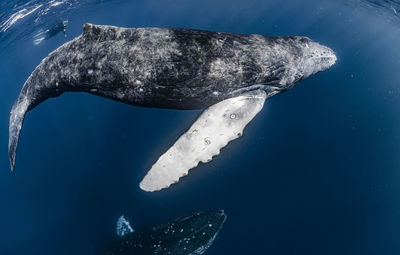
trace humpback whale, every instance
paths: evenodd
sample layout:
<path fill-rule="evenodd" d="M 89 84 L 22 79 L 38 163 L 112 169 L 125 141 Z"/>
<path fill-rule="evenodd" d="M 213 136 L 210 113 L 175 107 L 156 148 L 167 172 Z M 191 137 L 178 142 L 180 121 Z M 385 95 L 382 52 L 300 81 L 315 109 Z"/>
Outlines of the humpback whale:
<path fill-rule="evenodd" d="M 226 219 L 226 215 L 223 210 L 216 210 L 214 211 L 209 211 L 193 213 L 187 216 L 181 217 L 164 224 L 137 232 L 133 230 L 128 221 L 122 216 L 117 223 L 117 233 L 121 238 L 108 246 L 101 254 L 108 255 L 122 255 L 133 254 L 150 255 L 155 254 L 159 255 L 176 254 L 188 255 L 193 254 L 203 254 L 212 244 Z"/>
<path fill-rule="evenodd" d="M 205 109 L 198 119 L 152 167 L 139 185 L 143 190 L 154 191 L 169 187 L 201 162 L 208 162 L 230 141 L 241 136 L 244 128 L 262 108 L 267 98 L 290 89 L 297 83 L 313 74 L 320 72 L 332 66 L 337 61 L 334 52 L 329 48 L 302 36 L 269 37 L 255 34 L 238 34 L 189 29 L 153 28 L 125 28 L 88 24 L 83 25 L 83 34 L 62 45 L 47 56 L 35 69 L 25 83 L 11 111 L 9 130 L 9 154 L 11 169 L 15 169 L 16 150 L 21 129 L 26 113 L 42 102 L 49 98 L 58 96 L 65 92 L 84 92 L 137 106 L 188 110 L 193 109 Z"/>

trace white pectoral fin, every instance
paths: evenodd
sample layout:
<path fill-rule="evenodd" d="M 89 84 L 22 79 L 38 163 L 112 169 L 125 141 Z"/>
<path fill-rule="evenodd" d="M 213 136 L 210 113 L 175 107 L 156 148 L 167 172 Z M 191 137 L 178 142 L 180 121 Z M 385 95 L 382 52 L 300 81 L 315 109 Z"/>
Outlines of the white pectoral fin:
<path fill-rule="evenodd" d="M 168 187 L 172 184 L 178 182 L 179 178 L 186 175 L 189 170 L 197 166 L 199 162 L 207 162 L 211 161 L 212 157 L 219 154 L 221 149 L 226 146 L 229 142 L 241 136 L 243 131 L 246 126 L 257 114 L 262 108 L 266 99 L 266 92 L 259 90 L 245 93 L 237 97 L 224 100 L 206 109 L 186 132 L 160 157 L 140 183 L 140 188 L 146 191 L 157 191 Z"/>

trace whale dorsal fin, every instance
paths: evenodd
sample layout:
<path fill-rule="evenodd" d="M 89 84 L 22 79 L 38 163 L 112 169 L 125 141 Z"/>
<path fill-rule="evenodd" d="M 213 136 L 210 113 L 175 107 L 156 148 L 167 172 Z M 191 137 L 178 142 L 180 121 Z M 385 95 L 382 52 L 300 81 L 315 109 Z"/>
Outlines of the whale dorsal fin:
<path fill-rule="evenodd" d="M 91 24 L 86 22 L 83 26 L 83 37 L 87 38 L 94 41 L 95 40 L 100 40 L 98 39 L 104 40 L 112 38 L 116 39 L 115 38 L 115 36 L 117 28 L 112 26 L 98 25 Z"/>
<path fill-rule="evenodd" d="M 83 35 L 86 36 L 90 35 L 97 34 L 102 30 L 102 26 L 95 25 L 90 23 L 85 23 L 83 26 Z"/>
<path fill-rule="evenodd" d="M 97 41 L 116 40 L 120 36 L 119 32 L 127 30 L 124 28 L 106 25 L 96 25 L 88 23 L 83 24 L 83 37 L 92 41 Z"/>
<path fill-rule="evenodd" d="M 141 188 L 146 191 L 156 191 L 165 188 L 178 181 L 180 177 L 187 175 L 188 171 L 197 166 L 199 162 L 208 162 L 212 160 L 212 157 L 219 154 L 221 149 L 226 146 L 229 142 L 241 136 L 243 130 L 246 126 L 257 114 L 262 108 L 267 97 L 265 92 L 261 90 L 258 90 L 245 93 L 237 97 L 227 99 L 211 106 L 203 112 L 187 131 L 176 141 L 174 145 L 163 154 L 152 167 L 140 184 Z"/>
<path fill-rule="evenodd" d="M 118 236 L 122 237 L 126 235 L 134 232 L 134 229 L 130 226 L 130 222 L 123 216 L 125 215 L 121 215 L 117 221 L 116 228 L 116 232 Z"/>

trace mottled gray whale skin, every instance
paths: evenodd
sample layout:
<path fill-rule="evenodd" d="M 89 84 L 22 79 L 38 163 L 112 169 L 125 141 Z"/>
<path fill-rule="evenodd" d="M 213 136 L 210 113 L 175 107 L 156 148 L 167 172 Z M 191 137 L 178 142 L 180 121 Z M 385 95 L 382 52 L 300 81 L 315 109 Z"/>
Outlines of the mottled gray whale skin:
<path fill-rule="evenodd" d="M 170 254 L 189 255 L 199 255 L 204 253 L 212 244 L 226 219 L 226 215 L 223 210 L 215 210 L 195 213 L 173 220 L 165 224 L 138 232 L 134 232 L 126 235 L 122 239 L 115 242 L 108 246 L 101 254 L 108 255 L 129 255 L 133 254 L 148 255 L 166 255 Z"/>
<path fill-rule="evenodd" d="M 188 29 L 146 28 L 124 28 L 86 24 L 83 27 L 83 34 L 59 47 L 41 62 L 26 81 L 18 98 L 11 111 L 9 131 L 9 153 L 11 169 L 14 170 L 17 145 L 20 132 L 26 112 L 50 97 L 56 97 L 65 92 L 86 92 L 133 105 L 151 107 L 178 109 L 202 109 L 228 98 L 237 96 L 245 92 L 261 89 L 265 91 L 268 97 L 292 88 L 294 84 L 315 73 L 325 70 L 335 63 L 336 57 L 332 50 L 313 41 L 306 37 L 293 36 L 287 37 L 267 37 L 262 35 L 225 33 Z"/>

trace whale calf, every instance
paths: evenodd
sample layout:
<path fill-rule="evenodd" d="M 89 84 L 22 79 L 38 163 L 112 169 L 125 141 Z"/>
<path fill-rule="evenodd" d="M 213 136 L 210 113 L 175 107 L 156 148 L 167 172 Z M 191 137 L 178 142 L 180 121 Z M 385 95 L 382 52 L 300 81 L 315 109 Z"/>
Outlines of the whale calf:
<path fill-rule="evenodd" d="M 206 109 L 188 131 L 184 133 L 170 149 L 156 162 L 140 184 L 142 190 L 155 191 L 168 187 L 177 181 L 200 162 L 208 162 L 230 141 L 240 136 L 246 126 L 262 108 L 266 99 L 281 92 L 287 91 L 297 83 L 311 75 L 331 67 L 336 61 L 336 56 L 330 48 L 319 44 L 306 37 L 297 36 L 273 37 L 251 34 L 238 34 L 188 29 L 150 28 L 125 28 L 84 24 L 83 34 L 59 47 L 42 60 L 26 81 L 11 111 L 9 130 L 9 154 L 11 169 L 14 170 L 18 141 L 25 114 L 39 104 L 49 98 L 58 96 L 65 92 L 83 92 L 138 106 L 188 110 L 193 109 Z"/>
<path fill-rule="evenodd" d="M 198 254 L 203 254 L 212 244 L 226 219 L 226 215 L 223 210 L 217 210 L 213 211 L 208 211 L 193 213 L 187 216 L 181 217 L 164 224 L 151 228 L 140 231 L 133 231 L 128 221 L 123 218 L 124 226 L 117 226 L 117 233 L 121 238 L 108 246 L 101 254 L 108 255 L 126 255 L 130 254 L 151 255 L 158 255 L 179 254 L 183 255 Z M 130 229 L 121 235 L 120 228 Z"/>

